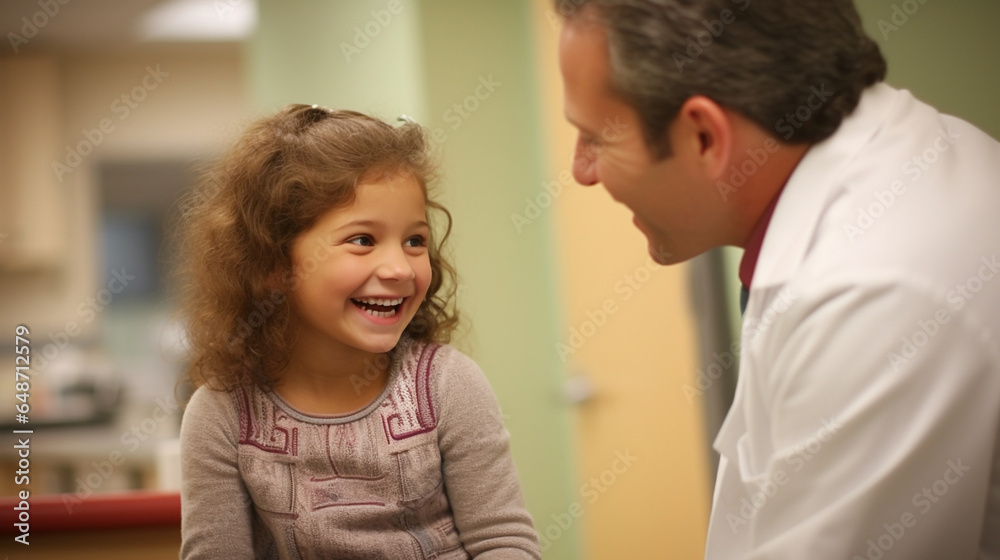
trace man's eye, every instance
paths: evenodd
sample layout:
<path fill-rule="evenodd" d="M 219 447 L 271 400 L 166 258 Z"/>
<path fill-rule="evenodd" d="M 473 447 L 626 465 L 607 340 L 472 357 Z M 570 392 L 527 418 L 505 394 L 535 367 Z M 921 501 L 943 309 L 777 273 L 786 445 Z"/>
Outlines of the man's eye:
<path fill-rule="evenodd" d="M 606 142 L 603 138 L 595 136 L 584 136 L 580 138 L 584 147 L 589 150 L 596 152 L 603 150 L 606 146 Z"/>
<path fill-rule="evenodd" d="M 348 244 L 349 243 L 361 246 L 369 247 L 374 245 L 374 240 L 369 236 L 365 235 L 361 235 L 355 237 L 348 240 Z"/>

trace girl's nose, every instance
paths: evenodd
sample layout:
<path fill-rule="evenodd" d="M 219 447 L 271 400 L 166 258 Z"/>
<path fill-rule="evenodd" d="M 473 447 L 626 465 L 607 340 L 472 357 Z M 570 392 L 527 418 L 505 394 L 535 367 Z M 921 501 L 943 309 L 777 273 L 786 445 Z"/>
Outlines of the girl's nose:
<path fill-rule="evenodd" d="M 574 179 L 583 186 L 591 186 L 597 183 L 598 179 L 596 172 L 596 154 L 594 149 L 585 142 L 579 135 L 573 157 L 572 167 Z"/>
<path fill-rule="evenodd" d="M 408 281 L 415 278 L 415 272 L 402 248 L 394 248 L 392 249 L 387 249 L 384 258 L 382 259 L 376 272 L 379 279 L 394 281 Z"/>

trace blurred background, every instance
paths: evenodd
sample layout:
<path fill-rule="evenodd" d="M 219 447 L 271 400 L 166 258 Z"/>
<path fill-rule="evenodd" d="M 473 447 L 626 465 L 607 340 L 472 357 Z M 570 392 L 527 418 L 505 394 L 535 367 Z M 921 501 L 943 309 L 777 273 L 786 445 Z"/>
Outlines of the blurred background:
<path fill-rule="evenodd" d="M 501 401 L 529 508 L 549 559 L 701 558 L 716 458 L 709 447 L 727 408 L 736 377 L 738 316 L 735 268 L 740 251 L 724 249 L 671 269 L 653 265 L 626 209 L 614 203 L 602 188 L 580 189 L 569 173 L 574 131 L 563 121 L 556 44 L 560 23 L 547 0 L 259 0 L 9 0 L 0 4 L 0 27 L 8 41 L 0 50 L 0 333 L 3 364 L 14 364 L 14 327 L 25 324 L 31 331 L 31 496 L 51 495 L 68 512 L 101 496 L 145 496 L 140 491 L 176 489 L 176 446 L 182 407 L 175 389 L 184 364 L 183 333 L 175 319 L 169 284 L 172 245 L 167 226 L 201 165 L 223 150 L 248 122 L 293 102 L 364 111 L 391 121 L 403 113 L 429 128 L 444 166 L 436 194 L 455 217 L 453 242 L 465 328 L 454 344 L 480 362 Z M 992 0 L 858 1 L 858 7 L 890 62 L 889 82 L 1000 137 L 1000 39 L 991 29 L 1000 18 L 1000 4 Z M 179 527 L 130 528 L 111 517 L 101 530 L 34 534 L 31 556 L 2 543 L 19 558 L 176 557 Z M 0 493 L 13 497 L 17 458 L 12 448 L 16 399 L 12 373 L 0 388 Z"/>

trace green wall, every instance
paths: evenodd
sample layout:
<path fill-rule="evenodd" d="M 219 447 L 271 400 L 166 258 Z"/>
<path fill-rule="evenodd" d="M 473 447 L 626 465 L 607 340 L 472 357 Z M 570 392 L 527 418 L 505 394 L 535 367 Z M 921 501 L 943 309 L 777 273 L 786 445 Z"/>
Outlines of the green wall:
<path fill-rule="evenodd" d="M 563 375 L 554 347 L 557 341 L 557 302 L 549 223 L 541 223 L 518 234 L 508 215 L 527 196 L 536 194 L 545 178 L 540 127 L 530 13 L 528 1 L 427 0 L 422 3 L 430 124 L 448 133 L 444 148 L 446 199 L 456 218 L 455 238 L 463 289 L 459 300 L 472 328 L 469 351 L 483 364 L 500 398 L 514 439 L 515 453 L 528 503 L 539 529 L 549 526 L 553 514 L 565 513 L 575 499 L 568 411 L 557 396 Z M 547 549 L 545 558 L 579 558 L 579 522 Z M 494 84 L 494 92 L 477 105 L 469 99 L 483 81 Z M 458 122 L 455 104 L 465 104 L 468 117 Z"/>
<path fill-rule="evenodd" d="M 556 354 L 558 306 L 554 282 L 553 248 L 547 214 L 519 235 L 508 215 L 527 196 L 536 194 L 545 178 L 535 72 L 537 55 L 533 45 L 531 6 L 528 0 L 446 0 L 402 1 L 391 15 L 389 0 L 262 2 L 257 34 L 247 49 L 252 96 L 258 109 L 268 112 L 288 102 L 318 103 L 334 108 L 352 108 L 390 119 L 405 112 L 430 129 L 443 165 L 438 197 L 450 210 L 454 219 L 452 246 L 459 275 L 459 304 L 466 329 L 454 344 L 475 358 L 490 379 L 502 405 L 526 499 L 537 526 L 544 527 L 576 501 L 568 408 L 558 397 L 564 373 Z M 552 544 L 545 554 L 546 559 L 580 558 L 579 522 Z M 366 28 L 379 32 L 358 52 L 345 57 L 343 43 L 357 47 L 355 36 Z"/>
<path fill-rule="evenodd" d="M 995 138 L 1000 138 L 1000 37 L 996 29 L 1000 19 L 1000 2 L 992 0 L 856 0 L 857 5 L 869 34 L 879 42 L 889 67 L 887 82 L 894 86 L 911 90 L 917 97 L 944 112 L 956 115 L 974 124 Z"/>
<path fill-rule="evenodd" d="M 268 113 L 288 103 L 314 103 L 332 108 L 360 110 L 390 120 L 405 113 L 420 121 L 425 117 L 425 90 L 423 80 L 418 4 L 410 1 L 366 0 L 339 1 L 301 0 L 291 2 L 259 1 L 259 22 L 255 36 L 248 46 L 248 72 L 252 99 L 256 108 Z"/>

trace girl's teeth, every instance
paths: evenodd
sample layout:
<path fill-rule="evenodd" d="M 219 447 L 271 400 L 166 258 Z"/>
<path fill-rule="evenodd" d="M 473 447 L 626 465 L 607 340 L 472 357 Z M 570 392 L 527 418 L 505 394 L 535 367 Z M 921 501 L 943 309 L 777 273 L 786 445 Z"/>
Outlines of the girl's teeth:
<path fill-rule="evenodd" d="M 365 312 L 375 317 L 380 318 L 385 318 L 392 317 L 396 314 L 396 310 L 392 310 L 387 312 L 380 312 L 369 309 L 365 309 Z"/>
<path fill-rule="evenodd" d="M 402 303 L 405 298 L 388 299 L 374 298 L 367 298 L 363 299 L 356 300 L 366 304 L 373 305 L 394 306 Z"/>

